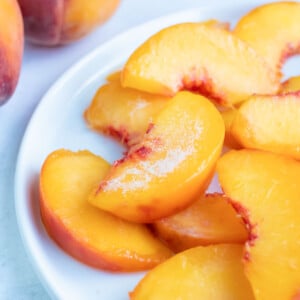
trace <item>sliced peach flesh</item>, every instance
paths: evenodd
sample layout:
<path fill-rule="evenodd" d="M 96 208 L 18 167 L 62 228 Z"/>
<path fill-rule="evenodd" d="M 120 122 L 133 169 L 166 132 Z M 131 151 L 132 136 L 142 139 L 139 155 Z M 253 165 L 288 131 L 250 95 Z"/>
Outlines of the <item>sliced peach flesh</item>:
<path fill-rule="evenodd" d="M 276 93 L 279 87 L 279 75 L 270 68 L 262 58 L 245 43 L 224 29 L 200 23 L 183 23 L 166 28 L 151 37 L 132 54 L 126 63 L 122 73 L 121 81 L 123 86 L 142 90 L 157 94 L 168 95 L 173 95 L 184 89 L 195 91 L 214 99 L 223 105 L 231 106 L 244 100 L 250 95 L 257 93 Z"/>
<path fill-rule="evenodd" d="M 300 76 L 295 76 L 290 78 L 281 84 L 280 93 L 287 93 L 296 92 L 300 91 Z"/>
<path fill-rule="evenodd" d="M 259 149 L 288 155 L 300 160 L 300 92 L 276 96 L 254 96 L 242 104 L 238 111 L 231 128 L 231 131 L 233 135 L 240 144 L 247 148 Z"/>
<path fill-rule="evenodd" d="M 204 97 L 187 92 L 180 92 L 166 104 L 165 108 L 155 117 L 153 123 L 139 143 L 132 147 L 124 158 L 116 162 L 107 175 L 94 189 L 89 198 L 90 203 L 122 218 L 136 222 L 147 223 L 175 213 L 187 206 L 199 195 L 204 191 L 209 183 L 222 147 L 224 136 L 224 124 L 220 114 L 211 102 Z"/>
<path fill-rule="evenodd" d="M 67 150 L 57 150 L 48 156 L 43 165 L 40 178 L 40 186 L 41 198 L 40 203 L 42 220 L 49 234 L 62 249 L 80 261 L 94 267 L 114 271 L 134 271 L 150 269 L 163 261 L 172 255 L 171 251 L 167 248 L 143 225 L 133 224 L 119 219 L 90 205 L 87 201 L 87 196 L 93 185 L 107 173 L 110 167 L 107 162 L 87 151 L 83 151 L 75 153 Z"/>
<path fill-rule="evenodd" d="M 169 98 L 162 96 L 157 96 L 144 92 L 128 88 L 122 88 L 118 79 L 102 86 L 97 92 L 89 106 L 86 110 L 84 115 L 87 122 L 90 127 L 104 133 L 112 136 L 116 138 L 121 142 L 128 145 L 133 144 L 145 133 L 150 123 L 152 123 L 154 117 L 166 104 Z"/>
<path fill-rule="evenodd" d="M 233 31 L 234 34 L 251 45 L 254 49 L 266 59 L 271 66 L 281 67 L 284 61 L 289 56 L 298 53 L 300 49 L 300 25 L 299 21 L 300 17 L 300 2 L 276 2 L 263 5 L 256 8 L 248 13 L 240 19 Z"/>
<path fill-rule="evenodd" d="M 299 187 L 300 169 L 300 163 L 290 158 L 267 152 L 252 150 L 242 150 L 238 151 L 232 150 L 223 156 L 218 162 L 217 171 L 222 189 L 231 200 L 233 205 L 242 216 L 250 232 L 249 239 L 246 245 L 246 252 L 244 256 L 245 271 L 253 289 L 256 299 L 260 300 L 279 299 L 297 299 L 300 285 L 300 254 L 299 250 L 300 230 L 300 220 L 299 216 L 300 206 L 300 191 Z"/>
<path fill-rule="evenodd" d="M 202 246 L 214 244 L 229 243 L 243 243 L 247 240 L 248 234 L 244 224 L 241 218 L 237 214 L 224 195 L 215 193 L 216 194 L 207 194 L 201 197 L 190 206 L 178 213 L 169 217 L 159 220 L 153 224 L 154 229 L 156 233 L 162 240 L 166 241 L 167 245 L 176 252 L 197 246 L 203 245 Z"/>
<path fill-rule="evenodd" d="M 233 299 L 254 300 L 252 289 L 244 274 L 241 260 L 242 256 L 242 246 L 238 245 L 215 245 L 217 246 L 199 247 L 193 248 L 180 253 L 150 271 L 139 283 L 130 295 L 130 300 L 153 300 L 151 299 L 164 300 L 183 299 L 187 300 L 204 299 Z"/>

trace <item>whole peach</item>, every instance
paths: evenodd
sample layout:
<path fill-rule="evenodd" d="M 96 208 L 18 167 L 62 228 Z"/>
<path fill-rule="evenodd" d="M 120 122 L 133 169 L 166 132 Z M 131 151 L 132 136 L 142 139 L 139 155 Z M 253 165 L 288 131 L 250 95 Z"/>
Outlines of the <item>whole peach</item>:
<path fill-rule="evenodd" d="M 23 42 L 24 38 L 22 18 L 20 10 L 18 5 L 17 0 L 1 0 L 0 3 L 0 104 L 3 104 L 13 93 L 16 87 L 18 80 L 20 71 L 23 52 Z"/>
<path fill-rule="evenodd" d="M 68 43 L 78 39 L 89 33 L 91 31 L 97 26 L 107 20 L 113 13 L 116 9 L 120 1 L 120 0 L 42 0 L 18 0 L 22 11 L 25 29 L 25 32 L 27 39 L 36 44 L 47 46 L 53 46 Z"/>

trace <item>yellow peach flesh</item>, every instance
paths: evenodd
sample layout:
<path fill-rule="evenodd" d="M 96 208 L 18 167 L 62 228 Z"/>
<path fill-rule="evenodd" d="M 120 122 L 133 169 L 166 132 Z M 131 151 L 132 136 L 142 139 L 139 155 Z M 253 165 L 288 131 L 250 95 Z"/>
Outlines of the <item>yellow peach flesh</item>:
<path fill-rule="evenodd" d="M 283 1 L 266 4 L 258 7 L 251 11 L 240 19 L 233 31 L 234 34 L 251 45 L 254 49 L 266 59 L 271 66 L 281 67 L 283 62 L 288 56 L 299 52 L 300 48 L 300 38 L 299 33 L 300 29 L 300 25 L 299 21 L 300 17 L 300 3 L 296 2 Z"/>
<path fill-rule="evenodd" d="M 95 187 L 89 198 L 90 203 L 114 214 L 122 218 L 136 222 L 150 222 L 177 212 L 185 207 L 193 201 L 195 197 L 205 190 L 211 177 L 216 161 L 220 154 L 224 137 L 224 124 L 220 114 L 211 102 L 204 97 L 187 92 L 181 92 L 168 102 L 165 107 L 155 118 L 153 124 L 138 144 L 131 148 L 126 156 L 115 164 L 103 181 Z"/>
<path fill-rule="evenodd" d="M 136 271 L 148 269 L 160 263 L 172 255 L 171 251 L 167 248 L 143 225 L 133 224 L 119 219 L 90 205 L 87 201 L 88 194 L 93 185 L 106 174 L 110 167 L 107 162 L 87 151 L 83 151 L 76 153 L 65 150 L 57 150 L 48 156 L 43 165 L 40 178 L 41 206 L 42 219 L 49 234 L 65 251 L 79 260 L 91 266 L 112 271 Z"/>
<path fill-rule="evenodd" d="M 289 94 L 274 96 L 254 96 L 242 104 L 237 113 L 231 128 L 231 133 L 240 144 L 247 148 L 264 150 L 287 155 L 300 159 L 300 93 L 291 93 Z"/>
<path fill-rule="evenodd" d="M 214 244 L 229 243 L 244 243 L 247 239 L 248 235 L 245 227 L 241 219 L 236 213 L 228 201 L 227 197 L 221 194 L 213 193 L 215 194 L 207 194 L 201 197 L 193 203 L 193 204 L 177 214 L 159 220 L 153 224 L 154 229 L 157 235 L 168 244 L 170 248 L 177 252 L 193 247 L 202 245 L 202 246 Z"/>
<path fill-rule="evenodd" d="M 299 187 L 300 169 L 300 163 L 290 158 L 267 152 L 251 150 L 244 150 L 236 151 L 232 150 L 223 156 L 218 162 L 217 171 L 221 186 L 225 193 L 232 201 L 233 205 L 243 217 L 250 233 L 244 257 L 245 271 L 257 300 L 282 299 L 295 299 L 300 287 L 300 254 L 299 250 L 300 228 L 299 212 L 300 208 L 300 191 Z"/>
<path fill-rule="evenodd" d="M 180 90 L 185 89 L 196 91 L 216 100 L 222 105 L 231 106 L 244 100 L 249 96 L 255 93 L 276 93 L 279 87 L 279 75 L 271 68 L 267 64 L 256 52 L 245 43 L 224 29 L 199 23 L 183 23 L 166 28 L 151 37 L 132 54 L 126 63 L 122 73 L 121 81 L 123 86 L 142 90 L 157 94 L 168 95 L 173 95 Z"/>
<path fill-rule="evenodd" d="M 132 145 L 138 141 L 146 131 L 150 123 L 153 123 L 153 118 L 166 104 L 169 98 L 161 96 L 157 96 L 129 88 L 122 88 L 118 80 L 114 80 L 107 84 L 103 85 L 97 92 L 88 108 L 86 110 L 84 115 L 87 122 L 90 127 L 104 133 L 112 136 L 116 138 L 121 142 L 127 145 Z"/>
<path fill-rule="evenodd" d="M 242 246 L 236 245 L 216 245 L 218 246 L 198 247 L 190 249 L 178 254 L 152 270 L 142 279 L 134 290 L 130 295 L 130 300 L 164 300 L 183 299 L 187 300 L 204 299 L 217 299 L 228 300 L 233 299 L 254 300 L 253 293 L 251 287 L 244 274 L 241 260 L 242 254 Z"/>

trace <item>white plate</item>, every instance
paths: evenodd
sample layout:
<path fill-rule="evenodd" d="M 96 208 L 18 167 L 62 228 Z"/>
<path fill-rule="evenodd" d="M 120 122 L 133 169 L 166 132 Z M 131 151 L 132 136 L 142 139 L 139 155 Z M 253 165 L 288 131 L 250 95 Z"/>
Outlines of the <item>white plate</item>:
<path fill-rule="evenodd" d="M 62 299 L 94 299 L 111 300 L 128 299 L 128 292 L 133 289 L 144 273 L 128 274 L 112 274 L 91 268 L 80 263 L 63 252 L 47 235 L 40 220 L 38 200 L 38 176 L 43 161 L 50 152 L 59 148 L 65 148 L 73 150 L 88 149 L 110 161 L 120 157 L 123 149 L 111 140 L 107 138 L 101 137 L 88 129 L 82 117 L 82 113 L 87 106 L 98 87 L 105 81 L 105 77 L 111 72 L 121 67 L 131 52 L 148 37 L 162 28 L 175 23 L 190 21 L 196 21 L 214 18 L 225 21 L 234 22 L 257 3 L 253 3 L 249 5 L 241 5 L 205 8 L 188 11 L 156 20 L 131 30 L 119 36 L 108 43 L 100 47 L 83 59 L 62 76 L 44 97 L 35 112 L 29 124 L 20 149 L 15 178 L 15 205 L 19 227 L 26 248 L 43 283 L 52 297 Z"/>

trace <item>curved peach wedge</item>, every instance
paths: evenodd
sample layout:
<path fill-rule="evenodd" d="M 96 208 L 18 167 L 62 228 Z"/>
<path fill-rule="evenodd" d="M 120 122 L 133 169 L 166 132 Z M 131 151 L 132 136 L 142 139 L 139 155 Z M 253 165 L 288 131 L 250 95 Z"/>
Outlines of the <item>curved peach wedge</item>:
<path fill-rule="evenodd" d="M 270 93 L 276 93 L 279 87 L 279 74 L 271 70 L 264 60 L 251 48 L 245 43 L 226 30 L 201 23 L 183 23 L 166 28 L 151 37 L 132 54 L 124 66 L 121 79 L 123 86 L 143 90 L 154 94 L 173 95 L 182 90 L 192 90 L 215 100 L 222 105 L 231 106 L 244 100 L 249 96 L 255 93 L 261 94 Z"/>
<path fill-rule="evenodd" d="M 150 271 L 139 283 L 130 295 L 130 300 L 153 300 L 151 299 L 164 300 L 183 299 L 187 300 L 204 299 L 233 299 L 254 300 L 252 289 L 243 271 L 243 266 L 241 261 L 242 255 L 242 246 L 238 245 L 215 245 L 217 246 L 199 247 L 190 249 L 178 254 Z"/>
<path fill-rule="evenodd" d="M 231 128 L 231 132 L 238 142 L 246 148 L 258 149 L 288 155 L 300 160 L 300 93 L 292 93 L 276 96 L 254 96 L 242 104 L 237 113 Z"/>
<path fill-rule="evenodd" d="M 190 248 L 198 246 L 202 246 L 225 243 L 244 243 L 247 239 L 248 235 L 244 224 L 241 218 L 237 214 L 230 204 L 226 196 L 216 193 L 214 194 L 207 194 L 201 197 L 191 205 L 184 210 L 172 216 L 159 220 L 153 224 L 155 232 L 162 240 L 164 240 L 171 249 L 177 252 Z"/>
<path fill-rule="evenodd" d="M 105 134 L 111 135 L 126 145 L 133 144 L 145 133 L 150 123 L 153 123 L 153 118 L 166 104 L 170 98 L 162 96 L 157 96 L 129 88 L 122 88 L 119 80 L 114 80 L 102 86 L 97 92 L 89 106 L 84 113 L 85 118 L 89 126 Z"/>
<path fill-rule="evenodd" d="M 287 93 L 296 92 L 300 91 L 300 76 L 295 76 L 290 78 L 281 84 L 280 93 L 282 94 Z"/>
<path fill-rule="evenodd" d="M 23 53 L 23 43 L 24 38 L 22 16 L 18 4 L 16 0 L 2 0 L 0 3 L 0 74 L 0 105 L 6 102 L 11 97 L 15 90 L 19 77 Z"/>
<path fill-rule="evenodd" d="M 106 176 L 94 189 L 89 198 L 90 203 L 124 219 L 136 222 L 147 223 L 175 213 L 187 206 L 206 188 L 213 173 L 216 161 L 220 154 L 224 137 L 224 124 L 219 112 L 209 100 L 201 96 L 186 92 L 179 92 L 157 115 L 140 142 L 130 148 L 126 156 L 115 163 Z"/>
<path fill-rule="evenodd" d="M 40 177 L 40 190 L 41 196 L 40 203 L 42 220 L 48 233 L 62 249 L 80 261 L 93 267 L 114 271 L 136 271 L 150 269 L 163 261 L 172 255 L 171 251 L 167 248 L 143 225 L 130 223 L 119 219 L 90 205 L 87 201 L 87 195 L 94 184 L 107 173 L 110 167 L 107 162 L 87 151 L 83 151 L 75 153 L 67 150 L 57 150 L 48 156 L 43 165 Z"/>
<path fill-rule="evenodd" d="M 231 200 L 234 207 L 242 216 L 250 232 L 249 239 L 246 245 L 246 252 L 244 256 L 245 271 L 255 294 L 255 299 L 261 300 L 278 299 L 298 299 L 300 283 L 300 254 L 299 250 L 300 230 L 300 220 L 299 216 L 300 206 L 300 191 L 299 187 L 300 169 L 300 163 L 288 157 L 266 152 L 254 150 L 244 150 L 236 151 L 232 150 L 223 156 L 218 162 L 217 171 L 222 189 Z"/>
<path fill-rule="evenodd" d="M 251 45 L 252 47 L 268 61 L 271 66 L 276 66 L 280 68 L 287 57 L 294 54 L 298 53 L 300 49 L 300 38 L 299 33 L 300 29 L 300 25 L 299 21 L 300 17 L 300 2 L 292 2 L 284 1 L 282 2 L 276 2 L 260 6 L 251 11 L 240 19 L 233 31 L 234 34 Z"/>
<path fill-rule="evenodd" d="M 119 5 L 120 0 L 91 0 L 87 1 L 79 0 L 18 0 L 22 11 L 27 39 L 34 43 L 47 46 L 53 46 L 70 42 L 79 39 L 91 31 L 97 26 L 107 20 L 113 13 Z"/>

